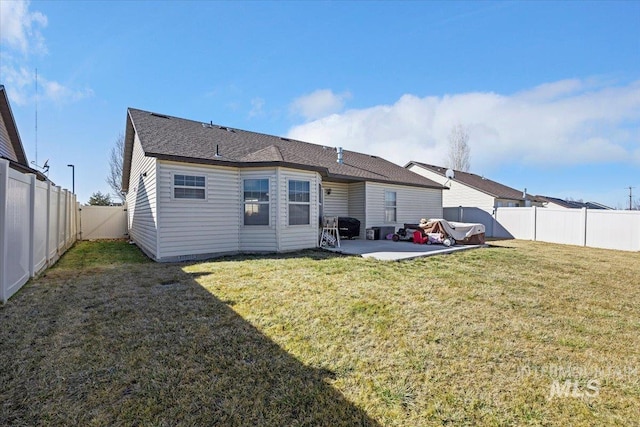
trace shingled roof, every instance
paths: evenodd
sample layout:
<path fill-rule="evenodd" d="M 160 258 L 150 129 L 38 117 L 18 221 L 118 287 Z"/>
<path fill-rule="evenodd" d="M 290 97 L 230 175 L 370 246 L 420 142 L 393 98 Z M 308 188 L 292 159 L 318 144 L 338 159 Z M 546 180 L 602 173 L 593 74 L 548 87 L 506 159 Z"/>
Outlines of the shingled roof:
<path fill-rule="evenodd" d="M 127 191 L 130 172 L 134 133 L 137 133 L 145 155 L 163 160 L 170 160 L 191 163 L 242 167 L 281 166 L 317 171 L 326 179 L 333 181 L 351 182 L 358 181 L 370 181 L 428 188 L 444 189 L 442 185 L 379 157 L 347 150 L 343 150 L 343 164 L 338 163 L 336 148 L 314 144 L 287 138 L 252 132 L 135 109 L 129 107 L 126 127 L 123 175 L 123 190 Z"/>
<path fill-rule="evenodd" d="M 553 203 L 565 208 L 570 208 L 577 209 L 584 208 L 606 210 L 612 210 L 612 208 L 602 204 L 595 202 L 585 202 L 570 200 L 568 200 L 547 196 L 538 195 L 534 197 L 539 201 Z"/>
<path fill-rule="evenodd" d="M 454 180 L 487 194 L 496 198 L 519 200 L 524 200 L 522 191 L 512 188 L 497 182 L 475 174 L 471 173 L 454 170 Z M 411 161 L 404 167 L 408 167 L 412 164 L 420 166 L 444 177 L 447 168 L 439 166 L 422 163 L 421 162 Z M 529 195 L 528 198 L 533 199 Z"/>

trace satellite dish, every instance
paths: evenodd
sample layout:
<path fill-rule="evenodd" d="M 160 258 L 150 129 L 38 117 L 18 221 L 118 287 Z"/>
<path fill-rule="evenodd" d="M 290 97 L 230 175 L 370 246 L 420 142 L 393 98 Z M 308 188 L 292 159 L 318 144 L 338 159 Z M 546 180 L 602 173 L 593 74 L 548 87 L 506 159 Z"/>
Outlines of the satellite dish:
<path fill-rule="evenodd" d="M 446 170 L 445 175 L 447 179 L 454 179 L 455 175 L 453 170 L 449 168 L 449 169 Z"/>

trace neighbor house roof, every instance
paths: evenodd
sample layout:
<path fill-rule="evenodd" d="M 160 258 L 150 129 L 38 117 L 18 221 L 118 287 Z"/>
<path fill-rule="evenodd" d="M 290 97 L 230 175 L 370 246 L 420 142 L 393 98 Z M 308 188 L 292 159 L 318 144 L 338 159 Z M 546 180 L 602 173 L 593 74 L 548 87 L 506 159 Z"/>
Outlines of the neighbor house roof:
<path fill-rule="evenodd" d="M 47 180 L 47 177 L 40 172 L 30 167 L 22 143 L 13 114 L 11 108 L 6 90 L 4 85 L 0 85 L 0 157 L 10 161 L 10 167 L 24 173 L 33 173 L 41 180 Z"/>
<path fill-rule="evenodd" d="M 128 111 L 123 169 L 123 190 L 127 191 L 129 178 L 134 137 L 136 132 L 145 155 L 159 159 L 191 163 L 243 167 L 274 166 L 283 166 L 316 171 L 329 180 L 346 182 L 361 181 L 372 181 L 428 188 L 445 189 L 442 185 L 379 157 L 347 150 L 343 150 L 343 164 L 337 163 L 337 151 L 334 147 L 319 145 L 291 139 L 190 120 L 129 108 Z"/>
<path fill-rule="evenodd" d="M 523 195 L 523 191 L 509 187 L 500 183 L 472 173 L 465 172 L 454 170 L 454 181 L 459 182 L 470 187 L 494 197 L 504 199 L 524 200 Z M 413 165 L 420 166 L 444 177 L 447 168 L 439 166 L 422 163 L 421 162 L 411 161 L 405 167 Z M 529 200 L 533 198 L 528 195 Z"/>
<path fill-rule="evenodd" d="M 28 167 L 28 163 L 13 115 L 4 85 L 0 85 L 0 119 L 3 123 L 0 127 L 0 136 L 4 150 L 0 151 L 3 157 L 9 160 L 22 165 Z"/>
<path fill-rule="evenodd" d="M 536 199 L 543 202 L 547 202 L 556 204 L 564 208 L 573 208 L 577 209 L 582 208 L 597 209 L 608 210 L 612 210 L 612 208 L 596 202 L 585 202 L 569 200 L 546 196 L 537 195 Z"/>

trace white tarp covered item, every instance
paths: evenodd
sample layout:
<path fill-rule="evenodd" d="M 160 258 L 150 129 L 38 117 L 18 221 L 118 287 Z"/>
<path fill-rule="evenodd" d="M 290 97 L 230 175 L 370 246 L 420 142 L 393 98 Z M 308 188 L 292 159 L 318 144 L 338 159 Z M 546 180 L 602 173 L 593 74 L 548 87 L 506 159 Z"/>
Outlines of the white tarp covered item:
<path fill-rule="evenodd" d="M 484 224 L 478 223 L 470 223 L 450 222 L 444 219 L 430 219 L 430 221 L 439 221 L 447 233 L 457 241 L 462 241 L 472 236 L 477 235 L 481 233 L 485 233 L 485 228 Z"/>
<path fill-rule="evenodd" d="M 452 238 L 457 242 L 469 244 L 483 244 L 485 237 L 485 225 L 478 223 L 469 223 L 449 222 L 444 219 L 421 219 L 419 227 L 424 230 L 425 233 L 434 232 L 440 232 L 446 237 Z"/>

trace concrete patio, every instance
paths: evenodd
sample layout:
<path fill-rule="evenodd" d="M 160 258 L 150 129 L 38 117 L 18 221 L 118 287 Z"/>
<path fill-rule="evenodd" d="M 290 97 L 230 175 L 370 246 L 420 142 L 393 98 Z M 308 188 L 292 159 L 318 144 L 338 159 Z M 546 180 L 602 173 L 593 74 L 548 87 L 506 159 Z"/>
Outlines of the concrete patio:
<path fill-rule="evenodd" d="M 341 247 L 323 247 L 323 249 L 335 252 L 353 255 L 359 255 L 366 258 L 371 258 L 388 261 L 395 261 L 437 255 L 447 254 L 459 251 L 484 247 L 487 245 L 457 245 L 450 247 L 435 244 L 431 245 L 421 244 L 415 244 L 406 241 L 394 242 L 390 240 L 365 240 L 357 239 L 355 240 L 341 240 Z"/>

